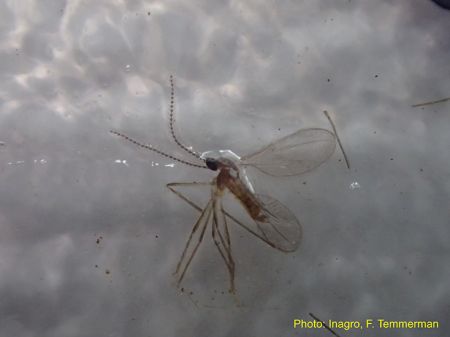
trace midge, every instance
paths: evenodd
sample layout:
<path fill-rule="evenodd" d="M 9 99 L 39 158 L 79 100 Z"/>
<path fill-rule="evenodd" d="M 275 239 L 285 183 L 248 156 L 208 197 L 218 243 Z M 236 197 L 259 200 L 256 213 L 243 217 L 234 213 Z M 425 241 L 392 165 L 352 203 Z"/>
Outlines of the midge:
<path fill-rule="evenodd" d="M 210 227 L 212 239 L 226 266 L 229 276 L 229 292 L 234 294 L 236 290 L 235 283 L 235 263 L 233 258 L 230 234 L 228 227 L 229 220 L 240 226 L 270 246 L 284 252 L 294 252 L 298 247 L 302 237 L 302 228 L 296 216 L 280 202 L 274 198 L 266 195 L 256 194 L 245 172 L 246 167 L 251 166 L 271 176 L 292 176 L 301 174 L 316 168 L 328 159 L 334 152 L 336 145 L 336 138 L 334 133 L 326 129 L 316 128 L 301 129 L 274 142 L 254 153 L 240 158 L 230 150 L 210 151 L 201 154 L 182 144 L 177 137 L 174 131 L 174 88 L 173 77 L 170 76 L 171 93 L 170 102 L 169 128 L 174 141 L 182 149 L 195 158 L 197 162 L 192 162 L 172 156 L 150 145 L 146 145 L 133 139 L 122 133 L 115 131 L 109 131 L 139 146 L 184 164 L 196 167 L 209 169 L 218 172 L 217 176 L 209 182 L 196 182 L 170 183 L 166 185 L 170 190 L 200 213 L 199 217 L 192 228 L 174 274 L 179 287 L 205 235 L 207 228 Z M 209 185 L 211 189 L 211 196 L 205 207 L 201 207 L 176 190 L 176 186 L 192 186 L 195 185 Z M 253 220 L 254 224 L 245 224 L 237 219 L 225 210 L 222 203 L 222 197 L 228 190 L 241 204 L 248 214 Z"/>

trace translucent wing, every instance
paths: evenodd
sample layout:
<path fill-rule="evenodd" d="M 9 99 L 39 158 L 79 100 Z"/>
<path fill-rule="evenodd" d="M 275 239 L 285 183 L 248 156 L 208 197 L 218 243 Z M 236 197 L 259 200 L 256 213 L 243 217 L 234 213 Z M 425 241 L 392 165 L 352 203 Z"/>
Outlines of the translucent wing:
<path fill-rule="evenodd" d="M 317 167 L 327 160 L 334 152 L 336 144 L 336 139 L 334 134 L 326 129 L 313 128 L 299 130 L 289 135 L 274 142 L 254 153 L 241 158 L 241 165 L 246 166 L 252 166 L 269 175 L 276 176 L 287 176 L 298 175 L 311 170 Z"/>
<path fill-rule="evenodd" d="M 238 220 L 226 211 L 223 211 L 230 219 L 272 247 L 284 252 L 292 252 L 297 250 L 302 238 L 302 227 L 295 215 L 286 207 L 277 200 L 267 195 L 255 195 L 259 202 L 264 220 L 255 220 L 256 227 L 247 225 Z"/>
<path fill-rule="evenodd" d="M 285 252 L 291 252 L 297 250 L 302 238 L 302 228 L 296 216 L 286 207 L 277 200 L 267 195 L 255 195 L 262 205 L 262 211 L 266 218 L 264 221 L 256 221 L 257 226 L 262 235 L 268 242 L 272 243 L 275 248 Z"/>

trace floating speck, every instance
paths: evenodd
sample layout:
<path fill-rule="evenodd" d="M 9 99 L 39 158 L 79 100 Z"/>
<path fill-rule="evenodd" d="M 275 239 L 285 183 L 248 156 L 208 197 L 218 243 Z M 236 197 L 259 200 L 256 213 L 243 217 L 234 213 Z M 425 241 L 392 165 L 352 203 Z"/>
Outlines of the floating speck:
<path fill-rule="evenodd" d="M 360 184 L 356 181 L 354 182 L 352 182 L 349 187 L 350 187 L 351 190 L 358 189 L 361 187 Z"/>
<path fill-rule="evenodd" d="M 126 160 L 123 160 L 117 159 L 113 162 L 120 164 L 122 164 L 126 166 L 129 166 Z"/>
<path fill-rule="evenodd" d="M 9 162 L 6 164 L 11 165 L 20 165 L 25 163 L 25 161 L 21 160 L 13 162 Z"/>

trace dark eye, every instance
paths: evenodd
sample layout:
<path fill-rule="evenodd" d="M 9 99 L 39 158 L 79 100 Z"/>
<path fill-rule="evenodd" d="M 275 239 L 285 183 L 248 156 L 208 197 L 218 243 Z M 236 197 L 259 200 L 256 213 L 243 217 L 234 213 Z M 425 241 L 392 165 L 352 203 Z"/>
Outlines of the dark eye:
<path fill-rule="evenodd" d="M 211 170 L 216 171 L 218 168 L 218 164 L 216 160 L 211 158 L 206 158 L 205 162 L 207 167 Z"/>

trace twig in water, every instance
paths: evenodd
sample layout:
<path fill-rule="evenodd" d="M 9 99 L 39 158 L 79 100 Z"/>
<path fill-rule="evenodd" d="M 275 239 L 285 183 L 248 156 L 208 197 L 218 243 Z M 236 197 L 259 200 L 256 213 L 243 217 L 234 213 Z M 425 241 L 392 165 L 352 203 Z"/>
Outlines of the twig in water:
<path fill-rule="evenodd" d="M 448 97 L 446 98 L 427 102 L 415 104 L 410 107 L 420 107 L 424 106 L 431 105 L 439 103 L 442 103 L 450 100 L 450 97 Z"/>
<path fill-rule="evenodd" d="M 328 112 L 329 111 L 324 110 L 323 112 L 328 119 L 332 127 L 337 140 L 342 152 L 348 169 L 350 169 L 350 164 L 347 156 L 344 150 L 343 146 L 339 137 L 335 126 Z"/>
<path fill-rule="evenodd" d="M 315 320 L 322 323 L 325 328 L 329 331 L 335 336 L 340 337 L 337 333 L 332 330 L 326 323 L 311 313 L 308 314 Z"/>

